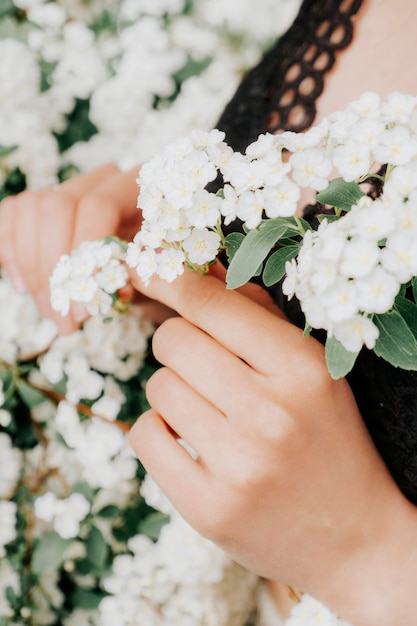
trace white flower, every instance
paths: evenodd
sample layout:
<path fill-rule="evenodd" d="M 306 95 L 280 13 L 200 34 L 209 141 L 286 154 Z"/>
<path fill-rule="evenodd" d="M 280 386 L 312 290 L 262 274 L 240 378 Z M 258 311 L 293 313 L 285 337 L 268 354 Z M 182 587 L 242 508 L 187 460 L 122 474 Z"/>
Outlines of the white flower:
<path fill-rule="evenodd" d="M 80 530 L 80 523 L 90 511 L 90 505 L 86 498 L 80 493 L 73 492 L 67 499 L 59 501 L 55 515 L 54 528 L 58 534 L 65 538 L 71 538 L 77 536 Z"/>
<path fill-rule="evenodd" d="M 271 218 L 278 217 L 288 217 L 294 215 L 296 212 L 300 195 L 300 188 L 287 177 L 284 177 L 278 186 L 267 186 L 263 191 L 263 202 L 266 215 Z"/>
<path fill-rule="evenodd" d="M 394 92 L 388 95 L 386 101 L 381 104 L 381 113 L 385 121 L 389 123 L 393 122 L 398 123 L 407 124 L 409 120 L 414 107 L 415 107 L 416 101 L 415 97 L 410 95 L 398 92 Z"/>
<path fill-rule="evenodd" d="M 375 267 L 379 259 L 380 254 L 380 250 L 375 241 L 359 236 L 348 239 L 345 243 L 342 257 L 340 261 L 340 270 L 341 274 L 348 278 L 361 278 L 370 274 Z"/>
<path fill-rule="evenodd" d="M 368 120 L 378 116 L 381 100 L 378 94 L 374 92 L 364 92 L 359 99 L 349 104 L 347 108 L 351 110 L 360 116 L 360 117 L 368 119 Z"/>
<path fill-rule="evenodd" d="M 157 255 L 154 249 L 150 248 L 146 248 L 145 250 L 141 250 L 135 243 L 130 243 L 127 250 L 126 261 L 129 266 L 135 268 L 138 276 L 144 283 L 146 286 L 152 276 L 157 272 L 158 266 L 158 262 Z"/>
<path fill-rule="evenodd" d="M 289 160 L 290 164 L 293 169 L 293 180 L 302 187 L 311 187 L 319 192 L 328 186 L 328 179 L 331 169 L 331 163 L 321 150 L 315 149 L 308 149 L 301 152 L 297 152 L 291 155 Z"/>
<path fill-rule="evenodd" d="M 377 339 L 379 335 L 379 331 L 373 322 L 367 317 L 360 315 L 356 315 L 351 318 L 339 323 L 335 325 L 333 332 L 334 335 L 347 350 L 353 352 L 358 352 L 364 344 L 369 350 L 374 348 Z"/>
<path fill-rule="evenodd" d="M 393 165 L 404 165 L 417 155 L 417 138 L 411 135 L 409 130 L 404 127 L 397 126 L 393 128 L 385 130 L 379 135 L 378 142 L 374 147 L 373 151 L 375 159 L 380 163 L 389 163 Z"/>
<path fill-rule="evenodd" d="M 160 277 L 168 282 L 172 282 L 177 277 L 181 275 L 184 271 L 185 254 L 182 251 L 171 248 L 172 249 L 163 250 L 157 257 L 157 261 L 158 265 L 157 269 L 157 273 Z"/>
<path fill-rule="evenodd" d="M 393 306 L 395 298 L 399 291 L 400 287 L 400 283 L 394 276 L 379 266 L 373 270 L 373 272 L 358 283 L 357 295 L 358 301 L 358 308 L 367 313 L 385 313 Z"/>
<path fill-rule="evenodd" d="M 393 274 L 399 282 L 404 284 L 410 280 L 412 276 L 417 275 L 417 254 L 415 246 L 415 238 L 411 235 L 400 231 L 391 235 L 388 239 L 385 246 L 381 252 L 381 264 L 387 272 Z"/>
<path fill-rule="evenodd" d="M 220 241 L 220 236 L 216 233 L 204 228 L 200 229 L 194 228 L 190 236 L 183 241 L 183 249 L 187 252 L 189 261 L 198 265 L 202 265 L 215 259 L 219 249 Z"/>
<path fill-rule="evenodd" d="M 237 217 L 242 220 L 249 229 L 252 229 L 257 227 L 261 221 L 264 208 L 264 198 L 263 191 L 258 189 L 254 191 L 245 191 L 239 196 L 236 209 Z"/>
<path fill-rule="evenodd" d="M 360 177 L 365 172 L 369 171 L 371 160 L 371 153 L 367 144 L 356 141 L 352 139 L 335 148 L 333 155 L 333 161 L 343 178 L 347 181 L 352 181 Z"/>
<path fill-rule="evenodd" d="M 326 308 L 327 314 L 332 323 L 340 323 L 340 322 L 350 318 L 358 310 L 357 297 L 357 288 L 353 283 L 339 276 L 334 282 L 331 288 L 322 294 L 321 299 L 324 306 Z"/>
<path fill-rule="evenodd" d="M 203 189 L 199 189 L 193 196 L 192 205 L 185 210 L 185 214 L 189 225 L 193 226 L 199 229 L 216 225 L 219 220 L 220 214 L 221 198 Z"/>

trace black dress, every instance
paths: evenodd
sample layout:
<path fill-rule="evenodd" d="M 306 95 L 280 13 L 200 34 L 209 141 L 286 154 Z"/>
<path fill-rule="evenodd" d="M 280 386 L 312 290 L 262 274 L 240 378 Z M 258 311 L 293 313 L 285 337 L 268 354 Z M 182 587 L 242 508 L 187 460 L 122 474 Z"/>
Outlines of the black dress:
<path fill-rule="evenodd" d="M 232 100 L 228 104 L 216 126 L 226 132 L 226 140 L 235 150 L 242 151 L 262 133 L 284 130 L 304 131 L 313 123 L 316 113 L 316 100 L 323 90 L 325 75 L 332 68 L 337 52 L 349 45 L 353 34 L 353 16 L 359 11 L 362 0 L 304 0 L 297 18 L 291 27 L 265 55 L 259 64 L 246 75 Z M 383 459 L 403 493 L 417 505 L 417 373 L 397 369 L 368 350 L 363 348 L 348 379 L 367 427 Z M 271 294 L 293 322 L 303 327 L 305 323 L 296 301 L 287 302 L 279 284 L 269 289 Z M 308 206 L 306 212 L 307 217 L 314 220 L 314 206 Z"/>

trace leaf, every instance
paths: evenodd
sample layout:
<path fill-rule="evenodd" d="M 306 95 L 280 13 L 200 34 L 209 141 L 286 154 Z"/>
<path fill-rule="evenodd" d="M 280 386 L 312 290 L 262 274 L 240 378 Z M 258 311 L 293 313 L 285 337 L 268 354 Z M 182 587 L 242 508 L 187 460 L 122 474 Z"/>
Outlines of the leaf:
<path fill-rule="evenodd" d="M 61 565 L 63 561 L 65 551 L 71 542 L 71 539 L 65 539 L 56 533 L 52 532 L 46 535 L 38 541 L 33 551 L 31 563 L 31 570 L 36 574 L 43 574 L 44 572 L 58 569 Z"/>
<path fill-rule="evenodd" d="M 347 375 L 353 367 L 359 353 L 346 350 L 342 344 L 334 337 L 327 337 L 325 345 L 325 351 L 326 361 L 329 372 L 333 379 L 338 379 Z"/>
<path fill-rule="evenodd" d="M 342 178 L 336 178 L 331 181 L 326 189 L 316 195 L 316 200 L 321 203 L 327 205 L 346 211 L 350 211 L 353 205 L 355 205 L 361 197 L 365 195 L 357 183 L 353 182 L 347 182 Z"/>
<path fill-rule="evenodd" d="M 235 254 L 227 272 L 226 279 L 228 289 L 233 289 L 241 286 L 249 281 L 257 272 L 259 267 L 271 249 L 287 230 L 287 225 L 284 220 L 278 218 L 264 221 L 257 229 L 250 230 Z"/>
<path fill-rule="evenodd" d="M 101 517 L 108 519 L 116 518 L 116 517 L 120 516 L 120 508 L 114 505 L 110 504 L 102 508 L 97 514 L 100 518 Z"/>
<path fill-rule="evenodd" d="M 417 277 L 413 277 L 411 283 L 413 295 L 415 302 L 417 302 Z"/>
<path fill-rule="evenodd" d="M 109 553 L 109 547 L 101 531 L 96 526 L 92 526 L 87 539 L 86 546 L 86 555 L 88 560 L 96 570 L 102 570 L 106 566 Z"/>
<path fill-rule="evenodd" d="M 0 144 L 0 159 L 7 156 L 17 149 L 18 147 L 17 145 L 9 146 L 4 146 Z"/>
<path fill-rule="evenodd" d="M 33 387 L 24 380 L 18 380 L 16 384 L 17 390 L 23 402 L 30 408 L 34 407 L 41 404 L 46 401 L 46 396 L 42 392 L 37 389 Z"/>
<path fill-rule="evenodd" d="M 267 259 L 262 277 L 264 285 L 267 287 L 274 285 L 284 276 L 286 263 L 296 257 L 299 251 L 300 245 L 289 245 L 283 247 L 276 251 Z"/>
<path fill-rule="evenodd" d="M 139 531 L 147 536 L 153 540 L 157 540 L 159 536 L 161 530 L 164 525 L 170 521 L 170 517 L 160 512 L 155 512 L 146 517 L 139 525 Z"/>
<path fill-rule="evenodd" d="M 93 610 L 97 608 L 103 598 L 107 595 L 102 592 L 92 591 L 78 587 L 72 592 L 71 597 L 71 601 L 73 606 L 86 610 Z"/>
<path fill-rule="evenodd" d="M 407 298 L 397 296 L 394 306 L 398 313 L 402 316 L 413 335 L 417 340 L 417 305 L 413 302 Z"/>
<path fill-rule="evenodd" d="M 228 258 L 229 264 L 232 260 L 235 254 L 236 253 L 245 237 L 244 233 L 238 232 L 233 232 L 226 236 L 225 241 L 226 253 Z"/>
<path fill-rule="evenodd" d="M 380 334 L 376 342 L 374 350 L 376 354 L 390 363 L 394 366 L 406 370 L 417 370 L 417 341 L 402 315 L 396 309 L 391 312 L 374 316 L 373 320 L 379 330 Z"/>

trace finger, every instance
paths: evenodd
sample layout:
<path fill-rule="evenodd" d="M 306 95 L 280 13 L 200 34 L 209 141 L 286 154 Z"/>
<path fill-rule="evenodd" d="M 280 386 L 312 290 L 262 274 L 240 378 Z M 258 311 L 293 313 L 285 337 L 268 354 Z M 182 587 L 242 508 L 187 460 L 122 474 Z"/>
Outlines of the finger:
<path fill-rule="evenodd" d="M 209 402 L 192 388 L 174 372 L 166 368 L 161 368 L 150 378 L 146 386 L 146 395 L 151 406 L 177 434 L 189 444 L 197 453 L 201 461 L 210 465 L 218 458 L 222 448 L 228 438 L 225 434 L 231 429 L 224 417 L 213 404 Z M 227 455 L 230 455 L 230 449 L 228 445 Z"/>
<path fill-rule="evenodd" d="M 206 493 L 208 488 L 208 478 L 205 468 L 198 460 L 194 460 L 179 442 L 163 419 L 153 410 L 149 410 L 140 417 L 132 428 L 129 434 L 130 444 L 147 471 L 164 492 L 175 508 L 183 514 L 191 523 L 195 513 L 195 498 L 191 495 Z"/>
<path fill-rule="evenodd" d="M 199 395 L 207 399 L 209 403 L 228 417 L 241 417 L 241 407 L 245 406 L 252 415 L 251 407 L 254 401 L 254 387 L 261 394 L 263 390 L 261 376 L 235 355 L 207 334 L 181 317 L 176 317 L 168 320 L 157 329 L 153 338 L 153 352 L 157 360 L 174 371 L 180 377 Z"/>
<path fill-rule="evenodd" d="M 16 207 L 16 199 L 12 196 L 2 201 L 0 205 L 0 264 L 5 270 L 17 293 L 25 293 L 27 290 L 26 282 L 20 272 L 16 256 L 14 245 L 14 222 Z"/>
<path fill-rule="evenodd" d="M 54 185 L 52 189 L 59 192 L 64 191 L 69 194 L 78 199 L 101 184 L 120 172 L 120 170 L 114 163 L 108 163 L 99 166 L 90 171 L 73 177 L 63 182 L 58 185 Z"/>
<path fill-rule="evenodd" d="M 281 317 L 282 319 L 286 319 L 285 315 L 273 300 L 267 290 L 260 285 L 250 282 L 238 288 L 238 292 L 244 295 L 273 313 Z M 227 269 L 218 261 L 210 267 L 210 274 L 225 282 L 226 282 Z"/>
<path fill-rule="evenodd" d="M 127 172 L 118 172 L 109 178 L 105 178 L 89 193 L 80 198 L 77 211 L 77 217 L 72 244 L 73 249 L 77 248 L 82 241 L 97 240 L 109 235 L 117 235 L 122 238 L 132 239 L 140 226 L 141 214 L 137 207 L 138 188 L 131 171 Z"/>
<path fill-rule="evenodd" d="M 272 313 L 237 291 L 227 290 L 224 284 L 212 276 L 203 276 L 193 271 L 186 270 L 184 274 L 171 283 L 154 276 L 148 286 L 144 286 L 135 273 L 131 272 L 131 279 L 134 285 L 147 296 L 156 299 L 177 312 L 196 326 L 203 330 L 233 353 L 237 355 L 259 372 L 269 374 L 271 363 L 290 366 L 293 359 L 295 369 L 299 364 L 299 350 L 303 351 L 306 358 L 309 351 L 315 349 L 309 338 L 304 338 L 300 330 Z"/>

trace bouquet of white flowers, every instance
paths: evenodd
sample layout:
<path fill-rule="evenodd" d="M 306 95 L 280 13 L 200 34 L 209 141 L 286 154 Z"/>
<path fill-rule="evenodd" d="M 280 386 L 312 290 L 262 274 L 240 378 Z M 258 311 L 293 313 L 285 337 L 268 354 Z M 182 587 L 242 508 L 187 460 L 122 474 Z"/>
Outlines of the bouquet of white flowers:
<path fill-rule="evenodd" d="M 142 167 L 138 181 L 140 188 L 138 203 L 143 213 L 143 224 L 133 241 L 117 252 L 118 263 L 125 261 L 146 284 L 154 273 L 171 282 L 187 266 L 204 272 L 222 250 L 226 250 L 230 262 L 226 280 L 229 288 L 237 288 L 258 274 L 267 288 L 283 279 L 283 292 L 290 298 L 296 295 L 305 316 L 307 334 L 313 329 L 323 329 L 327 333 L 326 354 L 329 371 L 336 378 L 346 375 L 351 369 L 360 350 L 365 346 L 395 366 L 411 370 L 417 369 L 416 299 L 417 291 L 417 102 L 415 97 L 393 92 L 385 101 L 374 93 L 365 93 L 361 98 L 304 133 L 285 132 L 278 135 L 262 135 L 241 154 L 233 151 L 224 141 L 224 134 L 216 130 L 209 133 L 196 132 L 172 144 Z M 83 275 L 74 264 L 85 249 L 59 263 L 51 281 L 54 308 L 65 313 L 71 299 L 79 299 L 74 290 L 77 285 L 86 300 L 98 297 L 102 268 L 93 281 L 91 270 Z M 318 229 L 297 214 L 302 189 L 307 189 L 318 204 Z M 223 235 L 223 226 L 237 219 L 242 222 L 242 232 Z M 217 192 L 210 191 L 207 186 L 221 174 L 223 185 Z M 90 281 L 90 292 L 82 281 Z"/>

